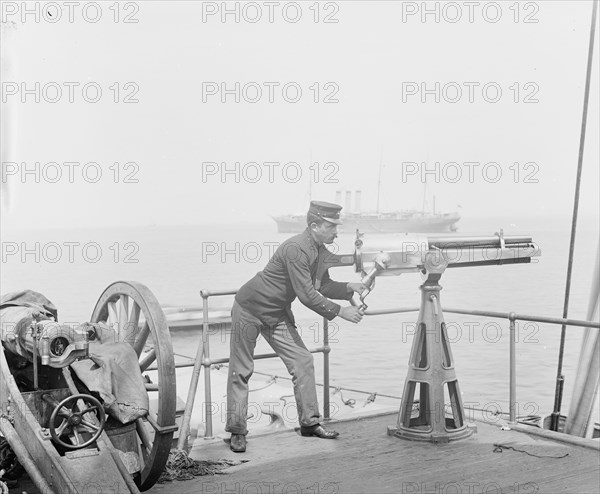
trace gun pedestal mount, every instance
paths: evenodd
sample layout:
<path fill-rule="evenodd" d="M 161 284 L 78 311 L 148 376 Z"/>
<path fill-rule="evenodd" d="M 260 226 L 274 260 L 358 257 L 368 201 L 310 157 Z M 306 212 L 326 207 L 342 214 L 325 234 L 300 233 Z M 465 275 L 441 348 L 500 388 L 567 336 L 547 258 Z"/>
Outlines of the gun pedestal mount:
<path fill-rule="evenodd" d="M 443 261 L 434 266 L 435 260 L 431 259 L 425 264 L 430 264 L 425 281 L 420 287 L 421 293 L 421 306 L 417 322 L 417 329 L 413 341 L 397 424 L 388 428 L 388 434 L 407 439 L 445 443 L 450 441 L 469 437 L 474 431 L 465 424 L 463 405 L 451 350 L 440 302 L 440 278 L 447 265 Z"/>
<path fill-rule="evenodd" d="M 425 281 L 421 286 L 421 305 L 399 412 L 397 425 L 388 427 L 388 434 L 412 440 L 446 442 L 469 437 L 474 431 L 466 425 L 463 405 L 451 350 L 440 302 L 440 278 L 446 269 L 463 267 L 529 263 L 532 257 L 539 256 L 540 252 L 530 237 L 522 236 L 505 237 L 501 231 L 491 236 L 445 236 L 404 234 L 394 235 L 370 235 L 367 239 L 357 231 L 354 256 L 332 256 L 327 267 L 354 265 L 357 272 L 362 273 L 362 281 L 369 288 L 360 298 L 361 307 L 366 310 L 365 296 L 372 291 L 376 276 L 396 276 L 405 273 L 420 273 Z"/>

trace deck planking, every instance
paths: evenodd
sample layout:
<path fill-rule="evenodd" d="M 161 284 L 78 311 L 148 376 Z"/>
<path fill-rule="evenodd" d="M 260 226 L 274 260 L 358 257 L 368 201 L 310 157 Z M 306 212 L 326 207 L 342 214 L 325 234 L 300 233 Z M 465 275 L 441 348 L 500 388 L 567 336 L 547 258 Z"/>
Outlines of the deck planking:
<path fill-rule="evenodd" d="M 305 493 L 309 494 L 380 493 L 424 494 L 429 493 L 518 493 L 522 494 L 545 493 L 600 493 L 600 453 L 596 450 L 539 437 L 514 430 L 502 431 L 498 424 L 476 422 L 479 431 L 469 438 L 444 444 L 410 441 L 387 435 L 387 426 L 395 424 L 397 413 L 331 424 L 341 435 L 336 441 L 301 437 L 296 431 L 282 431 L 255 437 L 248 435 L 248 452 L 241 454 L 232 453 L 225 442 L 197 440 L 190 455 L 198 459 L 247 459 L 247 463 L 229 468 L 221 475 L 197 478 L 189 481 L 168 483 L 154 486 L 149 492 L 155 494 L 178 493 L 246 494 Z M 566 458 L 541 458 L 510 450 L 494 452 L 495 442 L 537 455 L 558 457 L 567 454 Z"/>

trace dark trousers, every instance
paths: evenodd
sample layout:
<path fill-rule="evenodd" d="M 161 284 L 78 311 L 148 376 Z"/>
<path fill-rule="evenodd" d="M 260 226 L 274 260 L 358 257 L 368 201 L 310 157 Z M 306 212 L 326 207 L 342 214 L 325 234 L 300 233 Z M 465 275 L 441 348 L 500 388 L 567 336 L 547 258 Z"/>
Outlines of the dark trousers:
<path fill-rule="evenodd" d="M 307 349 L 293 324 L 289 321 L 284 321 L 273 327 L 265 325 L 235 301 L 232 310 L 232 329 L 230 345 L 230 358 L 227 388 L 227 414 L 226 431 L 233 433 L 247 435 L 248 383 L 254 368 L 254 361 L 253 357 L 257 339 L 261 334 L 285 364 L 292 379 L 300 426 L 309 426 L 317 424 L 321 421 L 315 383 L 313 356 Z"/>

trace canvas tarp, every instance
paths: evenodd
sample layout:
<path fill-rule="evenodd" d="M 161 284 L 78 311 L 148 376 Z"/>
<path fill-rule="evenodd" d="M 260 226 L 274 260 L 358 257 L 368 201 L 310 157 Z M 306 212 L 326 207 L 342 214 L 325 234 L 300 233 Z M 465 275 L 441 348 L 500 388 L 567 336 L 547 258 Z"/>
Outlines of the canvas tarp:
<path fill-rule="evenodd" d="M 82 382 L 92 391 L 98 392 L 103 401 L 108 414 L 125 424 L 144 416 L 148 413 L 149 401 L 143 378 L 140 371 L 137 356 L 131 345 L 124 343 L 91 343 L 89 349 L 89 358 L 74 362 L 71 367 Z"/>

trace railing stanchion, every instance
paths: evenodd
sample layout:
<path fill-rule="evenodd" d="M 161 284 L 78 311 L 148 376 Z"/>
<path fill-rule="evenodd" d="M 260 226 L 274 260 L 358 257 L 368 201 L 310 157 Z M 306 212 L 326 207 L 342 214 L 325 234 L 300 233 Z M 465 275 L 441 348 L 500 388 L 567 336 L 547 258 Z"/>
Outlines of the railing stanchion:
<path fill-rule="evenodd" d="M 194 364 L 189 389 L 184 413 L 178 441 L 177 448 L 182 450 L 186 448 L 189 435 L 191 415 L 192 413 L 200 374 L 202 366 L 203 350 L 203 341 L 201 339 L 198 345 L 196 357 Z"/>
<path fill-rule="evenodd" d="M 516 314 L 512 311 L 509 315 L 510 327 L 510 369 L 509 384 L 510 382 L 509 401 L 509 421 L 514 423 L 516 420 L 516 341 L 515 320 Z"/>
<path fill-rule="evenodd" d="M 330 417 L 330 413 L 329 372 L 329 355 L 330 349 L 329 345 L 328 322 L 327 318 L 323 318 L 323 356 L 324 360 L 323 389 L 324 413 L 324 419 L 329 421 Z"/>
<path fill-rule="evenodd" d="M 202 338 L 204 353 L 204 358 L 202 359 L 202 363 L 205 369 L 205 417 L 205 438 L 209 439 L 213 437 L 212 416 L 211 374 L 211 367 L 209 338 L 210 334 L 209 327 L 208 299 L 210 295 L 208 291 L 202 289 L 201 294 L 203 301 L 203 325 Z"/>

